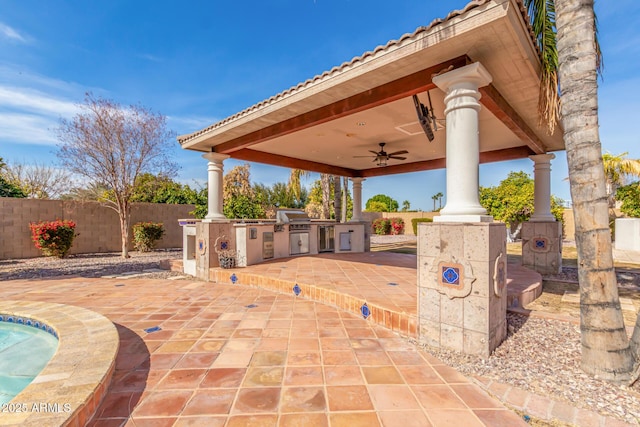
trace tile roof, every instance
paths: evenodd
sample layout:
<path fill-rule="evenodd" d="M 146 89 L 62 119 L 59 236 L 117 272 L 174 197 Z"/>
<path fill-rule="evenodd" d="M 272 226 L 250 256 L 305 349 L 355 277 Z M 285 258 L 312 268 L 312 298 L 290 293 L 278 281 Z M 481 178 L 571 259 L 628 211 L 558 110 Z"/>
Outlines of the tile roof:
<path fill-rule="evenodd" d="M 384 45 L 379 45 L 374 49 L 343 63 L 342 64 L 311 78 L 254 105 L 196 132 L 189 134 L 178 136 L 179 143 L 183 144 L 201 135 L 275 102 L 294 93 L 329 77 L 338 74 L 354 65 L 389 49 L 400 45 L 404 42 L 430 30 L 459 16 L 465 14 L 471 10 L 492 2 L 492 0 L 471 0 L 464 8 L 452 11 L 444 18 L 435 18 L 428 26 L 421 26 L 411 33 L 406 33 L 396 40 L 391 40 Z M 535 36 L 529 24 L 528 14 L 521 0 L 515 0 L 529 28 L 529 32 L 535 45 Z"/>

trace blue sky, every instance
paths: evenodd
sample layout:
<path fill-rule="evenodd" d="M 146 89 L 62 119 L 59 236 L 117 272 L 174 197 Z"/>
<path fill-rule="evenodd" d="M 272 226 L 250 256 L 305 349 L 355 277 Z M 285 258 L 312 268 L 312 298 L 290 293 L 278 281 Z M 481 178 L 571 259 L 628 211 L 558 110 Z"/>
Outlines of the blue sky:
<path fill-rule="evenodd" d="M 122 104 L 142 104 L 167 116 L 171 129 L 180 134 L 196 131 L 391 40 L 465 5 L 467 0 L 438 1 L 318 0 L 229 1 L 131 1 L 117 0 L 90 2 L 84 0 L 45 2 L 38 0 L 3 0 L 0 18 L 0 156 L 9 162 L 57 164 L 55 127 L 61 117 L 71 118 L 87 90 Z M 631 158 L 640 158 L 640 133 L 636 128 L 640 107 L 640 1 L 596 2 L 605 67 L 599 94 L 602 149 L 617 154 L 628 151 Z M 445 172 L 440 170 L 368 179 L 364 184 L 363 201 L 376 194 L 385 193 L 399 201 L 410 200 L 412 208 L 432 209 L 431 195 L 445 191 Z M 171 140 L 181 169 L 177 180 L 190 184 L 206 182 L 206 164 L 199 153 L 182 150 Z M 525 159 L 480 166 L 480 185 L 497 185 L 511 170 L 532 173 L 532 161 Z M 552 194 L 570 200 L 565 153 L 558 153 L 552 165 Z M 288 179 L 289 169 L 251 164 L 252 181 L 268 184 Z M 224 169 L 229 170 L 239 162 L 227 160 Z"/>

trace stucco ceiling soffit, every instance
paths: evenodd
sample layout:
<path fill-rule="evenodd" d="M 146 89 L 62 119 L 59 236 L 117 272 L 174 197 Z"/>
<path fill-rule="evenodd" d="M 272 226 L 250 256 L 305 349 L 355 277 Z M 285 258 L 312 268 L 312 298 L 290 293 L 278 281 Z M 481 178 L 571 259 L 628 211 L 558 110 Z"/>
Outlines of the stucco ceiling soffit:
<path fill-rule="evenodd" d="M 332 120 L 369 109 L 428 90 L 433 89 L 432 76 L 448 68 L 458 68 L 467 64 L 470 60 L 465 56 L 461 56 L 422 70 L 385 84 L 373 88 L 330 104 L 271 125 L 264 128 L 214 146 L 213 151 L 221 153 L 230 154 L 247 147 L 314 126 L 326 123 Z"/>

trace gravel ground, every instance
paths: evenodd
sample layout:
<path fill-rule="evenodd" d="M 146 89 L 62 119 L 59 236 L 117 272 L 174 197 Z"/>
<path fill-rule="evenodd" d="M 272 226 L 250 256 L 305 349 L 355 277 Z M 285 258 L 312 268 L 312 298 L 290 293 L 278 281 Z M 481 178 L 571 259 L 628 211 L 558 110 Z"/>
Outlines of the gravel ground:
<path fill-rule="evenodd" d="M 640 386 L 637 382 L 633 387 L 621 386 L 598 380 L 584 373 L 580 368 L 580 326 L 556 320 L 534 318 L 508 313 L 508 337 L 490 357 L 485 359 L 442 350 L 426 349 L 429 353 L 468 376 L 479 375 L 529 391 L 535 394 L 566 402 L 572 406 L 582 408 L 625 421 L 632 425 L 640 425 Z"/>
<path fill-rule="evenodd" d="M 489 358 L 484 359 L 441 350 L 426 349 L 449 365 L 470 376 L 479 375 L 561 401 L 625 421 L 633 425 L 640 425 L 640 382 L 631 387 L 619 386 L 594 379 L 582 372 L 580 368 L 580 333 L 579 326 L 560 321 L 526 317 L 508 313 L 509 332 L 507 339 Z M 15 279 L 33 279 L 64 276 L 99 277 L 159 268 L 160 260 L 175 259 L 182 257 L 182 250 L 176 249 L 144 253 L 132 252 L 129 259 L 122 259 L 119 253 L 75 255 L 64 259 L 40 258 L 0 261 L 0 281 Z M 372 236 L 372 242 L 386 244 L 406 240 L 408 236 Z M 165 271 L 147 274 L 144 278 L 166 278 L 183 274 Z M 562 276 L 556 279 L 575 280 L 575 269 L 566 268 Z M 636 284 L 637 276 L 628 276 L 626 282 L 632 286 Z"/>
<path fill-rule="evenodd" d="M 0 281 L 16 279 L 33 279 L 49 277 L 70 276 L 92 277 L 93 278 L 130 272 L 140 272 L 144 270 L 159 269 L 161 260 L 172 259 L 180 259 L 182 255 L 182 249 L 169 249 L 145 253 L 139 252 L 130 252 L 130 258 L 126 259 L 122 258 L 120 253 L 85 254 L 71 255 L 63 259 L 52 257 L 43 257 L 26 259 L 6 260 L 0 260 Z M 147 274 L 145 278 L 164 278 L 183 275 L 182 273 L 166 271 Z"/>

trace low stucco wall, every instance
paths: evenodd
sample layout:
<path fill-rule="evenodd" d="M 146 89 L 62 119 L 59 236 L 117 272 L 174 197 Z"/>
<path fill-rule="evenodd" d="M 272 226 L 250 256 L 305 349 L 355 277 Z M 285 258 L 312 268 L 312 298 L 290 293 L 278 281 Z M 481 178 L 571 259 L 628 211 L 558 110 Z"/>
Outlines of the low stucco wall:
<path fill-rule="evenodd" d="M 363 212 L 363 219 L 371 223 L 376 219 L 381 218 L 402 218 L 405 224 L 404 235 L 414 235 L 412 226 L 411 221 L 414 218 L 432 218 L 439 215 L 437 212 L 426 212 L 421 211 L 417 212 Z"/>
<path fill-rule="evenodd" d="M 378 218 L 387 218 L 398 217 L 403 219 L 405 223 L 404 235 L 414 235 L 411 223 L 411 219 L 416 218 L 432 218 L 440 214 L 436 212 L 363 212 L 363 217 L 365 221 L 372 222 Z M 564 220 L 564 240 L 575 240 L 575 234 L 574 236 L 575 226 L 573 212 L 571 209 L 565 209 L 563 214 Z"/>
<path fill-rule="evenodd" d="M 59 219 L 76 221 L 76 235 L 70 254 L 105 252 L 119 252 L 121 248 L 121 236 L 118 215 L 114 210 L 97 202 L 90 202 L 30 199 L 0 198 L 0 259 L 13 259 L 37 257 L 42 254 L 31 241 L 29 222 L 52 221 Z M 177 219 L 190 217 L 189 212 L 194 209 L 194 205 L 181 205 L 137 203 L 132 205 L 131 224 L 144 221 L 160 222 L 164 224 L 165 234 L 157 244 L 157 248 L 178 248 L 182 246 L 182 231 Z"/>

